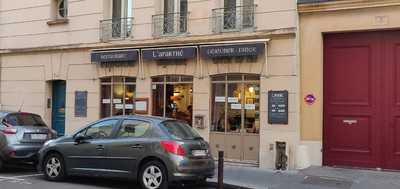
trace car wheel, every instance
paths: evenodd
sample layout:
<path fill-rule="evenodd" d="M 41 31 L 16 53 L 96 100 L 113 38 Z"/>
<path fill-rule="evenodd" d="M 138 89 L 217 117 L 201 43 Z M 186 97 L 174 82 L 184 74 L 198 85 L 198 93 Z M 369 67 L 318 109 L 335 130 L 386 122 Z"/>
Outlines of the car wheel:
<path fill-rule="evenodd" d="M 150 161 L 143 165 L 140 171 L 139 177 L 138 180 L 140 184 L 143 189 L 166 189 L 168 188 L 168 184 L 167 171 L 164 165 L 158 161 Z"/>
<path fill-rule="evenodd" d="M 45 158 L 45 159 L 43 167 L 44 171 L 45 178 L 48 180 L 53 181 L 60 181 L 64 179 L 65 175 L 65 165 L 62 156 L 58 154 L 54 153 L 50 154 Z"/>

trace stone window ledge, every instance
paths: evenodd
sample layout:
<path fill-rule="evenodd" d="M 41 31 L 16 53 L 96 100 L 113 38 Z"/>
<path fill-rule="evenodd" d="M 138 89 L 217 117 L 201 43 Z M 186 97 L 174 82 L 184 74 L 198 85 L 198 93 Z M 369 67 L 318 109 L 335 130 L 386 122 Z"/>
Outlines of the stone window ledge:
<path fill-rule="evenodd" d="M 64 18 L 62 19 L 55 19 L 47 21 L 47 25 L 51 26 L 54 25 L 59 25 L 66 24 L 70 21 L 68 19 Z"/>

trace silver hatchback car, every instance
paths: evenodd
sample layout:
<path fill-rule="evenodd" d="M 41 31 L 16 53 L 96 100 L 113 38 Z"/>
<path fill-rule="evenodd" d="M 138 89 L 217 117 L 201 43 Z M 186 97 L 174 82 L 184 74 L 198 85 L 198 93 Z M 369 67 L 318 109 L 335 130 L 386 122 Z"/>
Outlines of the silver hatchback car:
<path fill-rule="evenodd" d="M 35 163 L 37 160 L 36 156 L 38 152 L 46 141 L 51 139 L 57 137 L 57 133 L 53 130 L 47 127 L 47 126 L 39 115 L 30 113 L 22 112 L 0 112 L 0 169 L 2 169 L 4 165 L 16 164 L 25 163 Z"/>
<path fill-rule="evenodd" d="M 93 123 L 84 128 L 79 130 L 70 136 L 62 137 L 46 143 L 39 153 L 39 170 L 44 172 L 46 179 L 53 181 L 59 181 L 70 175 L 104 176 L 109 177 L 128 178 L 137 180 L 144 189 L 163 189 L 168 188 L 169 183 L 177 181 L 194 181 L 205 182 L 207 178 L 213 177 L 215 168 L 214 161 L 209 151 L 209 146 L 207 142 L 203 140 L 197 132 L 187 124 L 178 120 L 147 116 L 121 116 L 103 119 Z"/>

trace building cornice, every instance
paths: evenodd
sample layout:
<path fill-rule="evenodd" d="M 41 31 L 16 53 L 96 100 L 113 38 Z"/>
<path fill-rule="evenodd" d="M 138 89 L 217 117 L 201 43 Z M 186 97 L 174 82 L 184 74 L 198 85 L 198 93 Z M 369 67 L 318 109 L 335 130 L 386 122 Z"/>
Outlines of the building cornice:
<path fill-rule="evenodd" d="M 91 49 L 98 49 L 129 48 L 149 48 L 153 47 L 174 46 L 204 44 L 216 42 L 227 41 L 243 40 L 260 39 L 264 39 L 288 35 L 296 35 L 296 28 L 285 28 L 283 29 L 274 30 L 266 31 L 260 31 L 249 33 L 227 33 L 215 35 L 190 36 L 180 37 L 170 37 L 158 39 L 140 40 L 134 40 L 136 39 L 128 40 L 114 41 L 106 43 L 89 43 L 73 44 L 57 46 L 48 46 L 31 48 L 5 49 L 0 49 L 0 55 L 5 54 L 30 53 L 29 52 L 53 51 L 66 50 Z"/>
<path fill-rule="evenodd" d="M 328 11 L 347 10 L 356 9 L 371 8 L 378 7 L 399 6 L 400 6 L 400 1 L 398 0 L 338 0 L 334 1 L 320 2 L 312 3 L 299 4 L 298 9 L 299 13 L 325 12 Z"/>

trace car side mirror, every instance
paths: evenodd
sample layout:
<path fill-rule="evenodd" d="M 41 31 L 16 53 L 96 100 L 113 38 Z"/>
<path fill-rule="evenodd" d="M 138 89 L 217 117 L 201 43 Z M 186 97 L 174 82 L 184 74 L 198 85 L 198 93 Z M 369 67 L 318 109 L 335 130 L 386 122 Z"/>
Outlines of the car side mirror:
<path fill-rule="evenodd" d="M 80 144 L 85 143 L 86 140 L 90 139 L 90 137 L 80 136 L 76 136 L 74 139 L 76 145 Z"/>

